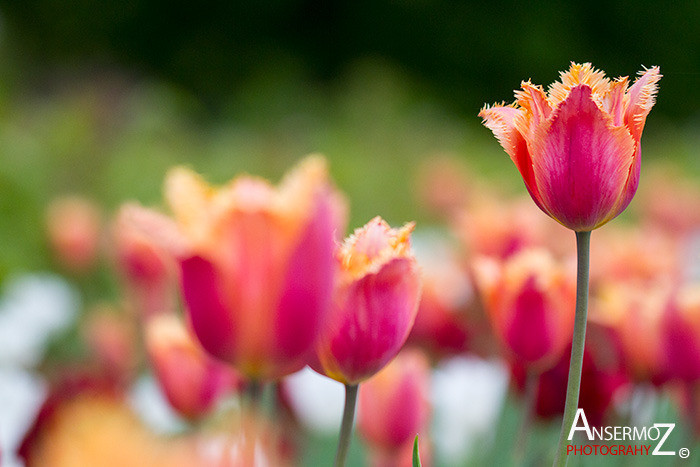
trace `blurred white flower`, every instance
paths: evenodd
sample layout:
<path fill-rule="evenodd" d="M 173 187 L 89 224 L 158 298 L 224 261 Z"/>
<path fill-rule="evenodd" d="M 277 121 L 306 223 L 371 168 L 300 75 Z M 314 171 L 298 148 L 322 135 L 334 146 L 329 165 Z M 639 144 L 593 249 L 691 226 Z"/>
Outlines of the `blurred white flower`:
<path fill-rule="evenodd" d="M 72 324 L 76 317 L 80 304 L 79 293 L 68 282 L 58 276 L 49 274 L 29 274 L 9 280 L 5 285 L 0 302 L 0 366 L 21 366 L 29 369 L 39 363 L 44 354 L 45 347 L 51 336 L 65 329 Z"/>
<path fill-rule="evenodd" d="M 431 436 L 436 446 L 436 450 L 448 465 L 455 465 L 473 453 L 477 446 L 492 442 L 507 390 L 509 378 L 508 368 L 501 362 L 496 360 L 484 360 L 474 357 L 456 357 L 440 365 L 433 374 L 432 399 L 434 410 L 433 430 Z"/>
<path fill-rule="evenodd" d="M 344 402 L 344 386 L 340 383 L 329 378 L 321 375 L 307 367 L 302 370 L 286 378 L 283 382 L 291 403 L 295 412 L 301 419 L 305 426 L 315 431 L 325 433 L 337 433 L 341 421 Z"/>

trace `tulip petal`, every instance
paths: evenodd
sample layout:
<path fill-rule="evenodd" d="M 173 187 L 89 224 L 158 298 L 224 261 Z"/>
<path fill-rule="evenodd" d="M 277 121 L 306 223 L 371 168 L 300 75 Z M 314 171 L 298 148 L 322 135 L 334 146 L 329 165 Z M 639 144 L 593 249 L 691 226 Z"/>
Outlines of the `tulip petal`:
<path fill-rule="evenodd" d="M 225 304 L 226 303 L 218 285 L 219 276 L 213 264 L 200 256 L 192 256 L 181 261 L 181 267 L 182 277 L 181 281 L 184 298 L 187 306 L 190 323 L 204 349 L 216 358 L 230 362 L 237 361 L 235 349 L 236 337 L 236 324 L 231 313 Z"/>
<path fill-rule="evenodd" d="M 551 306 L 545 302 L 545 297 L 542 291 L 538 288 L 534 277 L 530 277 L 522 287 L 512 304 L 512 311 L 511 320 L 505 331 L 504 339 L 509 343 L 510 349 L 521 359 L 529 363 L 536 362 L 549 354 L 553 345 L 550 329 L 549 316 L 554 313 Z"/>
<path fill-rule="evenodd" d="M 539 201 L 539 195 L 533 170 L 531 156 L 525 139 L 516 126 L 516 121 L 523 118 L 524 110 L 510 106 L 493 106 L 484 108 L 480 111 L 479 115 L 483 120 L 484 125 L 492 131 L 501 145 L 514 163 L 522 176 L 525 184 L 533 199 L 540 208 L 544 210 Z"/>
<path fill-rule="evenodd" d="M 520 133 L 524 136 L 526 140 L 531 141 L 535 128 L 542 122 L 548 118 L 552 110 L 548 101 L 545 93 L 541 86 L 535 86 L 528 82 L 521 83 L 522 90 L 515 92 L 516 98 L 516 104 L 526 111 L 514 119 L 514 124 Z"/>
<path fill-rule="evenodd" d="M 591 98 L 591 89 L 585 84 L 573 88 L 567 98 L 553 113 L 548 122 L 537 129 L 532 147 L 535 178 L 542 202 L 550 215 L 568 228 L 578 231 L 593 230 L 619 214 L 616 208 L 620 203 L 634 160 L 635 142 L 625 127 L 613 127 L 611 117 L 605 114 Z"/>
<path fill-rule="evenodd" d="M 334 270 L 333 253 L 334 246 L 333 233 L 335 226 L 333 208 L 327 197 L 318 201 L 316 211 L 301 238 L 300 242 L 292 254 L 281 294 L 277 317 L 276 328 L 275 353 L 282 358 L 292 360 L 291 368 L 287 373 L 300 369 L 308 363 L 306 357 L 313 349 L 313 343 L 329 308 L 332 291 Z"/>
<path fill-rule="evenodd" d="M 659 71 L 659 67 L 653 67 L 641 73 L 641 75 L 628 90 L 629 101 L 625 118 L 625 122 L 636 141 L 640 141 L 646 118 L 655 103 L 655 98 L 658 88 L 657 84 L 662 76 Z"/>

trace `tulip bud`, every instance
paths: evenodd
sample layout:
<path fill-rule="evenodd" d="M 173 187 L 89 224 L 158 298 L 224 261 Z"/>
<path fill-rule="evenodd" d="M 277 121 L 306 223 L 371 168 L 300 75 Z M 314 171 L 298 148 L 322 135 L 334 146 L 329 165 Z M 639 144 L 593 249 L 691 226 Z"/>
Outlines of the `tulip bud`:
<path fill-rule="evenodd" d="M 382 218 L 376 217 L 346 240 L 337 253 L 337 265 L 340 270 L 334 295 L 331 313 L 319 337 L 317 348 L 318 363 L 312 365 L 316 370 L 336 380 L 349 385 L 357 384 L 373 375 L 395 357 L 404 343 L 413 325 L 420 297 L 421 283 L 419 268 L 411 250 L 409 238 L 414 224 L 408 224 L 400 229 L 392 229 Z"/>
<path fill-rule="evenodd" d="M 242 385 L 242 379 L 233 369 L 213 359 L 202 350 L 178 318 L 169 314 L 163 314 L 152 318 L 146 323 L 146 346 L 158 380 L 168 400 L 175 409 L 186 418 L 195 419 L 207 414 L 223 396 Z"/>
<path fill-rule="evenodd" d="M 423 435 L 427 432 L 430 416 L 429 393 L 430 370 L 427 358 L 418 351 L 406 350 L 382 370 L 361 385 L 359 390 L 358 429 L 378 458 L 396 458 L 398 453 L 408 445 L 413 446 L 414 437 L 419 433 Z M 426 443 L 428 439 L 421 439 L 421 443 Z M 382 465 L 398 465 L 385 463 Z"/>

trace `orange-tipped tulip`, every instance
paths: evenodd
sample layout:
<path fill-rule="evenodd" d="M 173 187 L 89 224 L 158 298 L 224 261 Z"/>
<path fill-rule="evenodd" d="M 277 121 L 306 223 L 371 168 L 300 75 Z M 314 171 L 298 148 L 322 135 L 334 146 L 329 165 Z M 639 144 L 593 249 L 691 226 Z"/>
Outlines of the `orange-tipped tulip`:
<path fill-rule="evenodd" d="M 346 240 L 336 255 L 340 271 L 329 319 L 321 333 L 317 346 L 318 363 L 314 365 L 316 370 L 336 380 L 349 385 L 357 384 L 375 374 L 397 355 L 404 343 L 414 323 L 421 291 L 421 280 L 418 266 L 410 247 L 410 235 L 414 224 L 409 224 L 400 229 L 392 229 L 382 218 L 376 217 Z"/>
<path fill-rule="evenodd" d="M 165 395 L 174 409 L 187 418 L 195 419 L 205 415 L 212 410 L 222 397 L 241 387 L 243 381 L 239 374 L 232 368 L 214 359 L 204 352 L 179 319 L 173 314 L 161 314 L 150 319 L 146 324 L 146 346 L 158 380 Z"/>
<path fill-rule="evenodd" d="M 517 362 L 542 372 L 554 364 L 570 344 L 574 321 L 575 276 L 556 262 L 546 250 L 524 250 L 502 263 L 489 258 L 478 259 L 475 264 L 475 272 L 484 305 L 496 334 Z"/>
<path fill-rule="evenodd" d="M 196 174 L 185 168 L 172 169 L 166 179 L 166 198 L 174 214 L 176 227 L 151 234 L 157 237 L 175 254 L 180 266 L 180 282 L 191 326 L 205 350 L 215 357 L 233 365 L 250 380 L 275 380 L 303 368 L 312 356 L 315 342 L 330 305 L 334 276 L 333 252 L 336 232 L 341 229 L 345 205 L 329 183 L 325 159 L 314 155 L 301 162 L 276 188 L 263 179 L 241 175 L 219 189 L 211 187 Z"/>
<path fill-rule="evenodd" d="M 657 83 L 661 76 L 658 67 L 647 68 L 630 87 L 627 77 L 610 80 L 588 63 L 572 64 L 569 70 L 561 74 L 561 80 L 551 85 L 547 93 L 540 87 L 524 81 L 521 90 L 515 93 L 516 101 L 510 106 L 498 105 L 483 108 L 480 113 L 485 125 L 493 132 L 518 169 L 533 200 L 548 215 L 573 231 L 589 231 L 601 226 L 621 213 L 631 201 L 637 189 L 639 179 L 641 156 L 640 140 L 647 115 L 654 105 Z"/>

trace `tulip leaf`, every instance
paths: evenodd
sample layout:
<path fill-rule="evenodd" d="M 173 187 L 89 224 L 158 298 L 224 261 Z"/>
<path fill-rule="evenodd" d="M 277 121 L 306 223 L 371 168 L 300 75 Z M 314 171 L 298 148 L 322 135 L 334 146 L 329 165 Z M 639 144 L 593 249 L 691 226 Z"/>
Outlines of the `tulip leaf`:
<path fill-rule="evenodd" d="M 419 454 L 419 450 L 418 435 L 416 435 L 414 440 L 413 455 L 413 467 L 421 467 L 421 463 Z"/>

